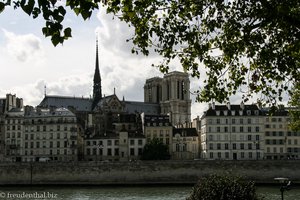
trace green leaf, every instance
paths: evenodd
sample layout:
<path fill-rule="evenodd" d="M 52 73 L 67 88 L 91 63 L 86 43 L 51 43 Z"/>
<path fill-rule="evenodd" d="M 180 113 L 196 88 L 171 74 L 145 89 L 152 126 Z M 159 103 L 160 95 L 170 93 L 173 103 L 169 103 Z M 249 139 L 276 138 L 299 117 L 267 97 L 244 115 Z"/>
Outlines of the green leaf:
<path fill-rule="evenodd" d="M 64 30 L 64 34 L 65 38 L 67 38 L 72 37 L 71 32 L 72 31 L 71 28 L 67 27 L 69 28 L 67 28 Z"/>
<path fill-rule="evenodd" d="M 0 14 L 3 10 L 4 12 L 5 6 L 5 4 L 1 2 L 0 3 Z"/>

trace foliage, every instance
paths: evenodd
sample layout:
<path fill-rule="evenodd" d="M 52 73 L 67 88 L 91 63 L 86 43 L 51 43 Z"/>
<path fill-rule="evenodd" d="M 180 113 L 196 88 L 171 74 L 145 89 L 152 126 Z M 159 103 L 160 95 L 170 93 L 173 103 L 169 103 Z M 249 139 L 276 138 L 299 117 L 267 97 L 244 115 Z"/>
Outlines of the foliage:
<path fill-rule="evenodd" d="M 170 159 L 170 155 L 169 153 L 168 146 L 164 144 L 163 143 L 162 141 L 157 138 L 155 138 L 151 140 L 144 146 L 143 152 L 141 158 L 143 160 L 166 160 Z"/>
<path fill-rule="evenodd" d="M 201 179 L 198 182 L 193 188 L 191 195 L 186 200 L 242 200 L 240 199 L 247 200 L 256 200 L 260 199 L 256 194 L 254 182 L 249 181 L 245 181 L 238 177 L 221 175 L 222 176 L 216 175 L 211 175 L 211 176 Z"/>
<path fill-rule="evenodd" d="M 294 87 L 292 91 L 291 92 L 291 98 L 289 102 L 289 105 L 292 107 L 289 112 L 291 119 L 290 126 L 291 130 L 295 131 L 296 132 L 300 132 L 300 83 L 298 82 L 297 82 Z"/>
<path fill-rule="evenodd" d="M 104 5 L 108 13 L 112 13 L 135 29 L 135 35 L 130 39 L 135 46 L 132 50 L 133 53 L 141 52 L 147 56 L 151 48 L 163 57 L 162 62 L 157 65 L 162 72 L 167 72 L 171 61 L 178 58 L 184 70 L 199 78 L 201 73 L 206 73 L 204 84 L 197 92 L 199 101 L 206 101 L 214 100 L 220 102 L 227 101 L 228 97 L 240 90 L 244 93 L 243 98 L 245 102 L 254 94 L 260 94 L 266 103 L 275 104 L 277 100 L 282 100 L 282 93 L 289 89 L 289 83 L 300 80 L 299 60 L 300 56 L 300 0 L 242 0 L 225 1 L 221 0 L 187 0 L 183 1 L 175 0 L 151 0 L 147 1 L 131 0 L 66 0 L 66 5 L 62 7 L 61 2 L 54 0 L 46 1 L 38 0 L 16 0 L 14 4 L 15 8 L 21 7 L 27 13 L 35 18 L 42 13 L 47 25 L 42 29 L 45 36 L 50 36 L 54 45 L 58 44 L 71 37 L 71 28 L 63 29 L 62 23 L 66 10 L 66 6 L 85 19 L 89 18 L 94 10 L 99 8 L 100 1 Z M 0 3 L 0 11 L 12 4 L 10 0 Z"/>

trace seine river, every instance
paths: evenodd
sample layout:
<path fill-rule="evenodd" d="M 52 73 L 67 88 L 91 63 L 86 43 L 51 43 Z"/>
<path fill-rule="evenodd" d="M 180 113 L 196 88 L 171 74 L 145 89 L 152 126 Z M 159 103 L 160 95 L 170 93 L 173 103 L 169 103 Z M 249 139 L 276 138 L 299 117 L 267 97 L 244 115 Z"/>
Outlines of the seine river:
<path fill-rule="evenodd" d="M 0 187 L 0 199 L 38 199 L 77 200 L 142 200 L 183 200 L 188 197 L 192 187 L 188 186 L 172 187 L 163 186 L 123 187 L 114 187 L 110 186 L 108 187 L 85 186 L 81 187 L 77 186 L 72 187 L 70 186 L 55 186 L 57 187 L 50 186 L 45 187 Z M 278 187 L 258 187 L 258 193 L 263 196 L 265 200 L 281 200 L 280 192 Z M 300 200 L 300 186 L 289 191 L 285 192 L 284 197 L 285 200 Z"/>

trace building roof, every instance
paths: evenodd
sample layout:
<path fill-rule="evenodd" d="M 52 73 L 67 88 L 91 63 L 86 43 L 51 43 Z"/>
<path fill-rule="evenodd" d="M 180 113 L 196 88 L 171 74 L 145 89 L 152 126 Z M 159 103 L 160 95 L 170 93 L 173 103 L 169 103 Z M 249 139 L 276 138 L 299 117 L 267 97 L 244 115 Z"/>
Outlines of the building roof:
<path fill-rule="evenodd" d="M 73 113 L 69 110 L 65 108 L 57 108 L 52 110 L 48 109 L 44 109 L 36 108 L 38 109 L 33 109 L 27 112 L 25 112 L 25 117 L 34 117 L 32 118 L 39 117 L 62 117 L 66 116 L 71 117 L 75 117 L 75 114 Z"/>
<path fill-rule="evenodd" d="M 149 103 L 133 101 L 126 101 L 124 102 L 125 106 L 124 111 L 128 113 L 143 113 L 147 114 L 158 115 L 160 112 L 160 105 L 156 103 Z"/>
<path fill-rule="evenodd" d="M 210 106 L 208 110 L 205 111 L 202 117 L 203 118 L 207 116 L 235 116 L 258 115 L 262 115 L 263 113 L 258 107 L 258 106 L 253 104 L 249 105 L 233 105 L 227 104 L 229 105 L 216 105 Z"/>
<path fill-rule="evenodd" d="M 176 134 L 180 134 L 181 137 L 197 137 L 198 135 L 196 128 L 174 128 L 173 131 L 173 138 Z"/>
<path fill-rule="evenodd" d="M 72 108 L 76 110 L 77 111 L 91 111 L 92 105 L 92 99 L 89 98 L 64 96 L 47 96 L 49 95 L 45 96 L 41 103 L 38 105 L 41 107 L 47 108 L 54 107 L 60 108 L 61 107 L 68 108 Z"/>

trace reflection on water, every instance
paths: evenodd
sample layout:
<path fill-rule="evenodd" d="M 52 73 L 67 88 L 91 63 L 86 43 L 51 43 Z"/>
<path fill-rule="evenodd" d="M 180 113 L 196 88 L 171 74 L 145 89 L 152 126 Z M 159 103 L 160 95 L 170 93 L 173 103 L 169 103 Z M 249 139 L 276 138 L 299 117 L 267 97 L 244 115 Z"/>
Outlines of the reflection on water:
<path fill-rule="evenodd" d="M 43 187 L 39 186 L 40 187 L 0 187 L 0 199 L 49 199 L 64 200 L 68 199 L 73 200 L 117 200 L 141 200 L 139 199 L 148 200 L 183 200 L 188 196 L 191 191 L 192 187 L 190 186 L 175 186 L 177 187 L 158 186 L 148 187 L 150 186 L 134 187 L 127 187 L 111 186 L 107 187 L 99 186 L 85 186 L 81 187 L 77 186 L 63 186 L 59 187 L 47 186 Z M 280 200 L 281 198 L 279 187 L 259 187 L 257 191 L 266 200 Z M 284 200 L 300 200 L 300 188 L 298 187 L 284 193 Z"/>

